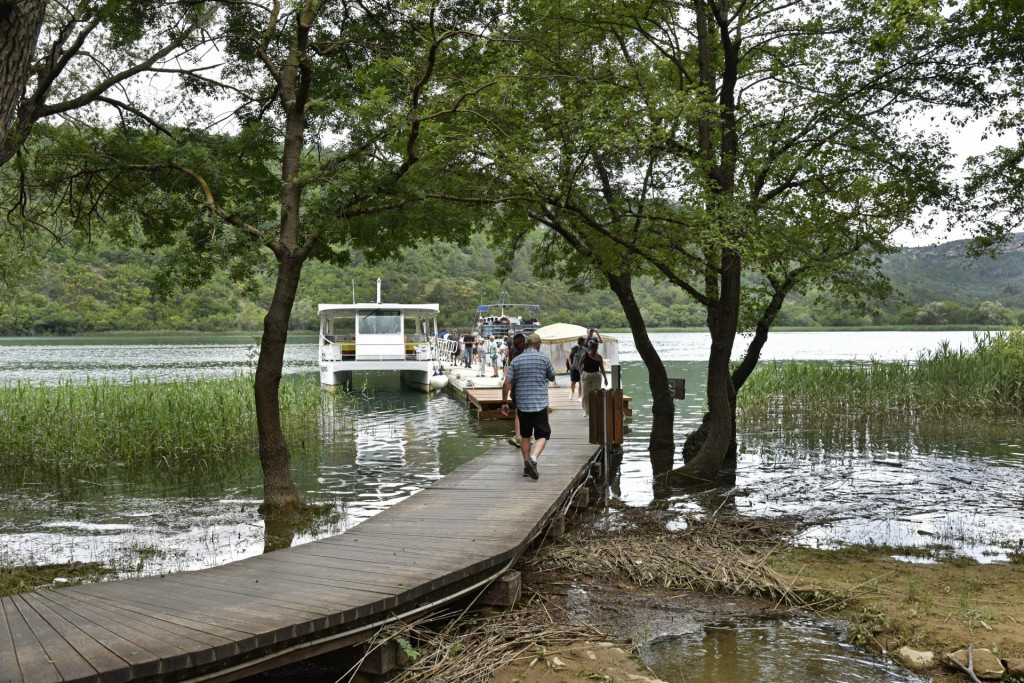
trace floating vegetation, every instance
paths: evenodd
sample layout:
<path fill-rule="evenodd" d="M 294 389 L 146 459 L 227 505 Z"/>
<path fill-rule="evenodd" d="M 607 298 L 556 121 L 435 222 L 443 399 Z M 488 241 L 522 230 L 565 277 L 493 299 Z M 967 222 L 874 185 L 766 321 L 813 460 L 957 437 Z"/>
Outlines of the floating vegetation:
<path fill-rule="evenodd" d="M 788 582 L 768 566 L 767 559 L 776 550 L 786 544 L 787 531 L 767 520 L 715 514 L 707 517 L 688 517 L 685 529 L 678 531 L 642 532 L 636 527 L 591 538 L 567 536 L 558 544 L 525 561 L 525 566 L 535 572 L 557 572 L 607 583 L 627 582 L 642 588 L 656 588 L 698 593 L 757 596 L 790 606 L 806 606 L 806 602 L 789 588 Z"/>
<path fill-rule="evenodd" d="M 113 482 L 153 482 L 162 478 L 172 483 L 215 481 L 228 474 L 235 479 L 259 476 L 258 447 L 252 378 L 241 374 L 232 378 L 163 382 L 137 378 L 126 384 L 109 381 L 62 382 L 54 386 L 39 386 L 22 382 L 0 389 L 0 490 L 38 484 L 50 490 L 66 491 L 82 484 L 107 484 Z M 282 423 L 296 459 L 318 457 L 324 401 L 336 400 L 322 395 L 315 375 L 284 380 L 279 387 Z"/>
<path fill-rule="evenodd" d="M 984 332 L 975 334 L 976 348 L 972 350 L 955 349 L 945 342 L 935 351 L 923 353 L 916 360 L 888 362 L 873 360 L 867 363 L 777 362 L 760 366 L 748 379 L 738 397 L 742 415 L 747 418 L 812 411 L 834 415 L 877 415 L 883 412 L 890 417 L 938 417 L 952 415 L 991 416 L 991 417 L 1024 415 L 1024 328 L 1006 332 Z"/>
<path fill-rule="evenodd" d="M 0 563 L 0 596 L 5 596 L 32 591 L 40 588 L 65 586 L 97 581 L 107 577 L 113 573 L 111 569 L 98 562 L 69 562 L 67 563 L 20 567 L 7 565 Z"/>

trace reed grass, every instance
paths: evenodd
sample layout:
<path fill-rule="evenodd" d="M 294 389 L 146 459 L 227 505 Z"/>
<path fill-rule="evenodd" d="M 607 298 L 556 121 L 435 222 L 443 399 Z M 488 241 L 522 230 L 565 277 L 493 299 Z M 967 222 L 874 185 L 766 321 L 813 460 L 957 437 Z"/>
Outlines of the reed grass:
<path fill-rule="evenodd" d="M 137 378 L 124 385 L 111 381 L 62 382 L 54 386 L 39 386 L 23 382 L 0 388 L 0 488 L 9 489 L 30 483 L 61 491 L 80 484 L 111 481 L 152 482 L 161 478 L 177 481 L 215 480 L 219 475 L 259 476 L 258 443 L 251 376 L 239 375 L 232 378 L 163 382 Z M 295 456 L 317 455 L 323 398 L 316 377 L 282 381 L 280 391 L 282 422 Z"/>
<path fill-rule="evenodd" d="M 980 332 L 975 334 L 976 347 L 972 350 L 955 349 L 944 341 L 937 350 L 923 353 L 914 361 L 872 361 L 865 363 L 804 362 L 792 361 L 763 364 L 751 375 L 739 393 L 738 404 L 743 418 L 765 417 L 770 415 L 822 411 L 832 414 L 853 415 L 859 414 L 920 417 L 975 416 L 1015 416 L 1024 414 L 1024 328 L 1003 332 Z"/>

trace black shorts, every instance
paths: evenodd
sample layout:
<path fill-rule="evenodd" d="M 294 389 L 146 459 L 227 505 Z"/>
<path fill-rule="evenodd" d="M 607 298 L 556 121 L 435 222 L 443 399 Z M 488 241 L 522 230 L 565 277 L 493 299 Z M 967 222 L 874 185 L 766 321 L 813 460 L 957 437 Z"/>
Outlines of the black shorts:
<path fill-rule="evenodd" d="M 519 420 L 520 433 L 520 437 L 528 439 L 532 437 L 538 439 L 549 439 L 551 434 L 551 430 L 549 425 L 547 408 L 537 412 L 527 412 L 517 411 Z"/>
<path fill-rule="evenodd" d="M 581 379 L 579 370 L 576 368 L 572 368 L 570 372 L 570 378 L 571 382 L 579 382 Z"/>

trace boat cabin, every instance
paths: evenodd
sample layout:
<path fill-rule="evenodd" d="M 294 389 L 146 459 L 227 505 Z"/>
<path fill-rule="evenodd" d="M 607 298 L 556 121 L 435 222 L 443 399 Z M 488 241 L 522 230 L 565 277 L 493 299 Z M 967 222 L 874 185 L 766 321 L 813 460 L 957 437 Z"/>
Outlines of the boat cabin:
<path fill-rule="evenodd" d="M 425 360 L 431 357 L 429 341 L 436 333 L 436 318 L 440 309 L 437 304 L 408 305 L 380 303 L 343 304 L 320 304 L 318 308 L 320 319 L 321 359 L 336 361 L 382 361 Z"/>

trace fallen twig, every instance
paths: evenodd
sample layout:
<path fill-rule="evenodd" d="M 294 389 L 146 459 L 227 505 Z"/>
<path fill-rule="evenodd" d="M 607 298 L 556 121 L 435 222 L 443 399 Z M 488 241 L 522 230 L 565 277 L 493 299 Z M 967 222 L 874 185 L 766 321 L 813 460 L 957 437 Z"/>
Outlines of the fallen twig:
<path fill-rule="evenodd" d="M 971 645 L 968 650 L 969 658 L 968 664 L 966 666 L 959 661 L 951 654 L 946 655 L 950 661 L 963 672 L 969 676 L 974 683 L 981 683 L 980 679 L 978 678 L 973 669 L 973 645 Z"/>

